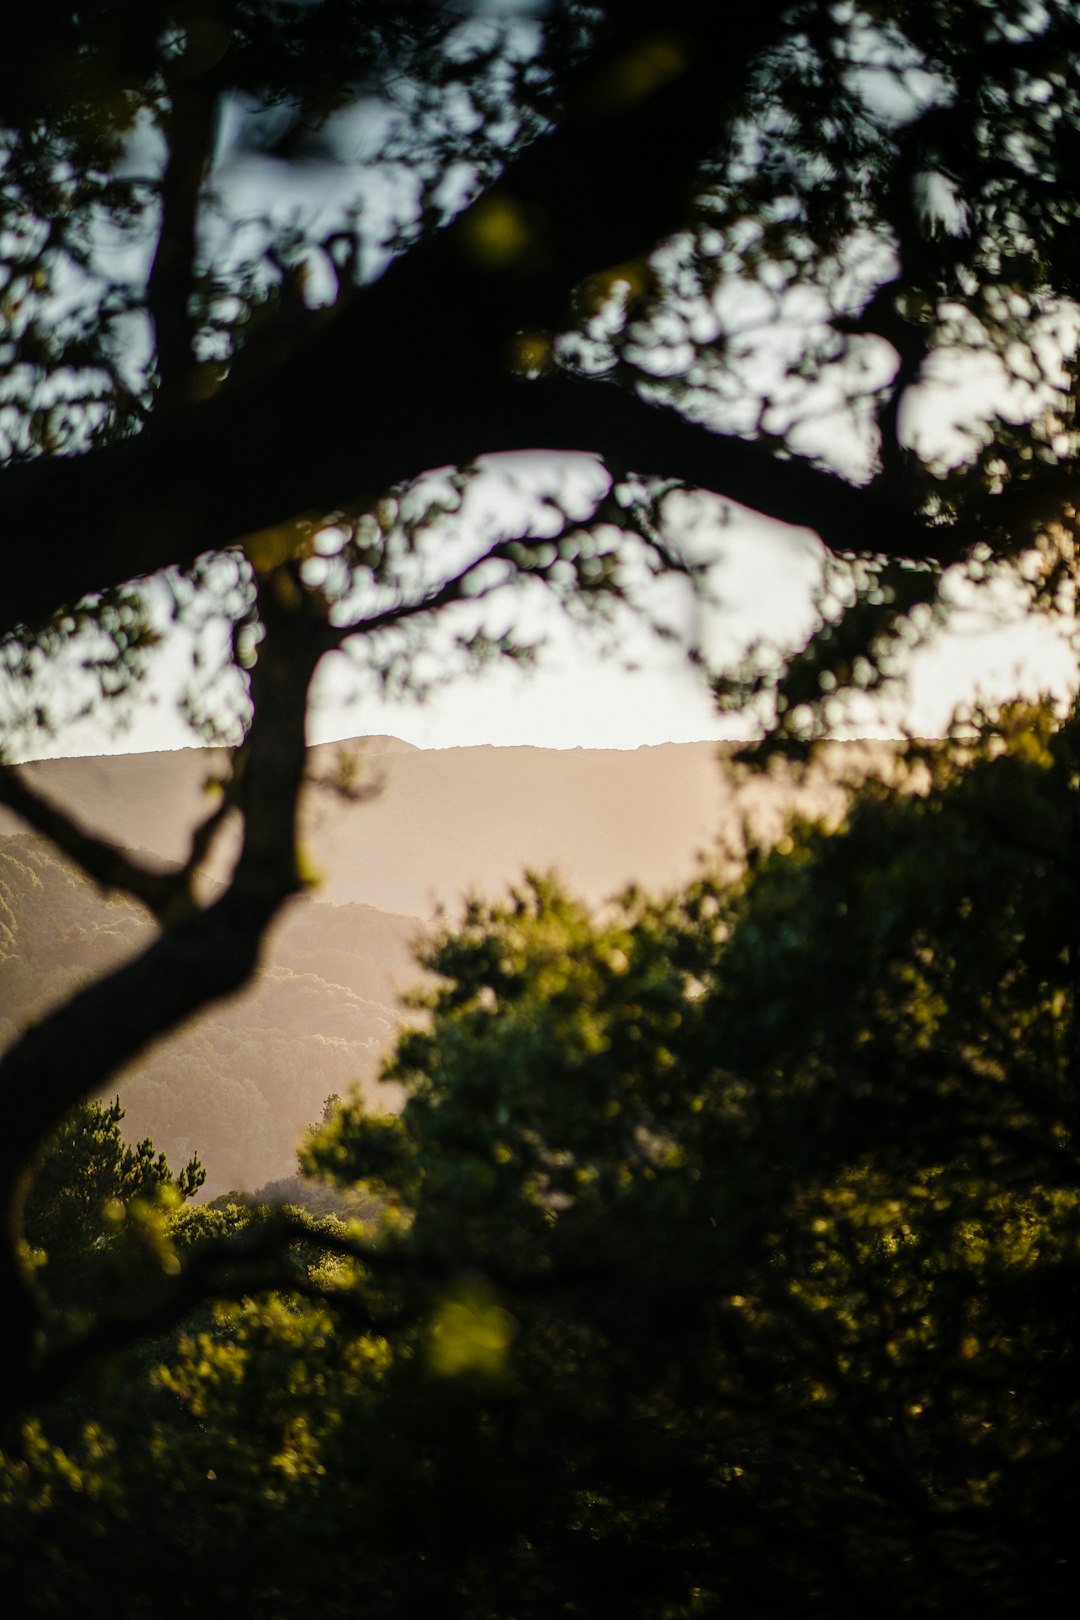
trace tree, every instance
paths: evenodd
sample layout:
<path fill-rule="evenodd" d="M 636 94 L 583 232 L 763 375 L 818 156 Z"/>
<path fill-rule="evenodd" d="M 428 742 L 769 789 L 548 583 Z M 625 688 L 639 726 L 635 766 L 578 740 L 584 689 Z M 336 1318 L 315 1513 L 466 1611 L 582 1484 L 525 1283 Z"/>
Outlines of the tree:
<path fill-rule="evenodd" d="M 665 905 L 632 896 L 605 926 L 536 880 L 504 907 L 477 907 L 431 949 L 427 964 L 441 976 L 430 1027 L 404 1036 L 390 1070 L 410 1091 L 403 1116 L 389 1123 L 348 1110 L 314 1148 L 311 1161 L 343 1178 L 373 1178 L 408 1212 L 400 1241 L 418 1277 L 444 1269 L 467 1294 L 449 1317 L 445 1282 L 427 1324 L 466 1340 L 449 1368 L 432 1342 L 433 1368 L 472 1383 L 470 1501 L 494 1499 L 492 1541 L 475 1528 L 449 1551 L 432 1549 L 433 1579 L 469 1592 L 463 1612 L 503 1612 L 526 1590 L 540 1612 L 669 1614 L 700 1611 L 745 1614 L 953 1614 L 961 1603 L 1000 1615 L 1066 1606 L 1075 1594 L 1075 1346 L 1067 1329 L 1077 1294 L 1075 877 L 1072 855 L 1076 717 L 1057 730 L 1046 713 L 1014 710 L 965 746 L 912 758 L 904 789 L 865 791 L 840 834 L 794 826 L 783 850 L 760 852 L 735 882 L 705 881 Z M 444 1488 L 442 1438 L 460 1418 L 440 1418 L 436 1396 L 410 1429 L 411 1466 Z M 484 1359 L 483 1317 L 497 1307 L 515 1329 L 496 1374 Z M 497 1568 L 505 1582 L 500 1601 L 484 1586 Z"/>
<path fill-rule="evenodd" d="M 176 1174 L 148 1138 L 129 1147 L 120 1131 L 125 1112 L 118 1098 L 109 1104 L 80 1104 L 66 1116 L 33 1165 L 24 1214 L 25 1257 L 39 1305 L 42 1333 L 51 1350 L 63 1359 L 99 1317 L 143 1316 L 154 1293 L 177 1267 L 173 1216 L 205 1181 L 205 1170 L 195 1157 Z M 52 1408 L 52 1439 L 83 1429 L 85 1392 L 71 1389 L 69 1409 Z M 114 1412 L 110 1433 L 118 1439 L 123 1426 Z M 144 1378 L 152 1364 L 145 1355 L 138 1373 Z"/>
<path fill-rule="evenodd" d="M 347 644 L 385 681 L 420 678 L 424 658 L 521 650 L 502 620 L 475 615 L 501 588 L 546 586 L 569 602 L 604 602 L 632 588 L 631 545 L 652 569 L 692 569 L 677 544 L 705 492 L 817 530 L 832 557 L 817 636 L 788 664 L 766 654 L 722 689 L 799 736 L 836 722 L 846 690 L 874 687 L 936 607 L 943 568 L 957 563 L 975 578 L 1010 566 L 1034 605 L 1069 609 L 1073 471 L 1069 301 L 1076 295 L 1077 20 L 1073 6 L 765 0 L 713 8 L 676 3 L 516 8 L 323 0 L 107 0 L 90 10 L 55 0 L 23 18 L 25 46 L 0 68 L 7 380 L 0 423 L 9 463 L 0 474 L 7 668 L 30 677 L 68 642 L 80 647 L 108 699 L 137 677 L 162 589 L 186 622 L 226 621 L 226 698 L 215 718 L 244 748 L 180 871 L 151 870 L 46 804 L 14 773 L 2 777 L 2 798 L 102 884 L 132 894 L 160 925 L 148 949 L 25 1033 L 4 1056 L 5 1133 L 0 1155 L 5 1399 L 16 1404 L 38 1375 L 34 1303 L 17 1259 L 27 1164 L 70 1105 L 105 1086 L 120 1064 L 251 974 L 267 923 L 304 881 L 294 846 L 307 688 L 323 657 Z M 328 227 L 268 216 L 234 182 L 237 158 L 259 147 L 281 181 L 340 156 L 347 140 L 412 174 L 412 205 L 383 233 L 344 204 Z M 553 476 L 538 509 L 506 527 L 479 517 L 486 454 L 528 448 L 599 456 L 584 483 Z M 919 392 L 975 356 L 1011 389 L 955 443 L 919 437 Z M 243 824 L 232 882 L 208 905 L 194 882 L 204 852 L 230 814 Z"/>
<path fill-rule="evenodd" d="M 145 1138 L 133 1147 L 126 1146 L 119 1129 L 125 1112 L 117 1098 L 112 1104 L 86 1103 L 67 1116 L 35 1171 L 26 1204 L 26 1236 L 47 1269 L 47 1285 L 60 1301 L 93 1299 L 101 1280 L 94 1277 L 94 1258 L 105 1246 L 104 1242 L 127 1208 L 170 1206 L 191 1197 L 205 1179 L 205 1170 L 194 1157 L 175 1177 L 162 1154 L 155 1154 L 152 1142 Z"/>
<path fill-rule="evenodd" d="M 530 879 L 503 905 L 478 904 L 429 946 L 431 1020 L 404 1034 L 388 1068 L 409 1096 L 400 1116 L 373 1116 L 358 1098 L 330 1114 L 306 1148 L 307 1167 L 382 1202 L 381 1231 L 312 1225 L 280 1288 L 190 1325 L 151 1380 L 125 1386 L 126 1445 L 110 1448 L 113 1414 L 100 1395 L 62 1452 L 44 1442 L 0 1463 L 0 1484 L 16 1544 L 65 1552 L 47 1582 L 29 1570 L 30 1612 L 63 1613 L 114 1564 L 117 1537 L 131 1547 L 118 1612 L 192 1615 L 206 1602 L 192 1562 L 214 1590 L 280 1614 L 418 1613 L 662 1617 L 690 1614 L 908 1617 L 1068 1612 L 1076 1591 L 1077 1299 L 1075 868 L 1071 849 L 1079 722 L 1018 708 L 956 746 L 912 753 L 899 787 L 869 784 L 838 831 L 802 824 L 726 880 L 710 875 L 665 902 L 631 894 L 598 921 L 549 880 Z"/>

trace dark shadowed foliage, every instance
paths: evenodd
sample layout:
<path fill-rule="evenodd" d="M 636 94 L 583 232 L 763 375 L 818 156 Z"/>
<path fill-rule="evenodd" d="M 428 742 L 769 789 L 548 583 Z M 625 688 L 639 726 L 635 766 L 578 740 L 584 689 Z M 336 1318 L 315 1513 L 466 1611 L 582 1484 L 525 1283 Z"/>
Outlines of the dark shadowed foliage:
<path fill-rule="evenodd" d="M 1074 602 L 1080 19 L 1071 0 L 763 0 L 387 6 L 376 0 L 49 0 L 24 17 L 0 64 L 0 509 L 4 748 L 15 758 L 87 703 L 122 714 L 167 629 L 187 638 L 193 675 L 180 700 L 205 737 L 234 747 L 176 864 L 138 858 L 4 768 L 0 799 L 101 888 L 125 896 L 112 959 L 35 1020 L 6 1019 L 0 1152 L 4 1559 L 26 1610 L 72 1613 L 107 1583 L 114 1611 L 194 1614 L 214 1598 L 265 1613 L 623 1616 L 1058 1613 L 1074 1598 L 1075 1365 L 1065 1322 L 1076 1305 L 1075 720 L 1010 709 L 927 754 L 897 791 L 866 789 L 839 834 L 799 825 L 734 878 L 592 918 L 554 886 L 534 883 L 504 907 L 477 906 L 431 950 L 444 986 L 391 1065 L 410 1099 L 400 1118 L 347 1106 L 308 1151 L 313 1167 L 378 1187 L 378 1226 L 274 1210 L 169 1208 L 196 1177 L 117 1143 L 118 1117 L 77 1110 L 155 1043 L 250 981 L 269 928 L 310 877 L 297 845 L 309 683 L 333 654 L 384 690 L 418 692 L 489 657 L 530 657 L 525 606 L 538 594 L 601 622 L 627 601 L 649 612 L 657 577 L 698 583 L 701 533 L 740 508 L 816 531 L 824 548 L 816 627 L 803 648 L 761 645 L 713 677 L 717 698 L 791 753 L 855 717 L 966 592 L 990 591 L 1069 624 Z M 52 1227 L 53 1278 L 82 1251 L 66 1301 L 33 1258 L 34 1196 L 69 1147 L 86 1177 L 106 1202 L 69 1242 Z M 228 824 L 236 853 L 224 883 L 206 884 L 203 867 Z M 2 954 L 24 925 L 0 890 Z M 79 1297 L 100 1262 L 117 1285 Z"/>

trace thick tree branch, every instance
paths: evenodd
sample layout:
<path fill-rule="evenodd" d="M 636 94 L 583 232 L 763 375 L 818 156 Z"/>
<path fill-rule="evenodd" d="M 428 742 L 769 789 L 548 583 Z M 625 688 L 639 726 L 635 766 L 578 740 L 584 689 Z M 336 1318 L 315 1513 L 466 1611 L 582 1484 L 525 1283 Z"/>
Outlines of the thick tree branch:
<path fill-rule="evenodd" d="M 156 871 L 135 861 L 117 845 L 87 831 L 72 817 L 34 789 L 20 772 L 10 767 L 0 767 L 0 800 L 33 829 L 46 837 L 103 888 L 122 891 L 141 901 L 158 918 L 165 916 L 177 900 L 178 879 L 184 875 L 168 871 Z"/>
<path fill-rule="evenodd" d="M 206 909 L 188 911 L 171 921 L 143 953 L 91 985 L 27 1031 L 0 1060 L 0 1084 L 5 1100 L 5 1134 L 0 1146 L 0 1207 L 4 1222 L 0 1253 L 0 1285 L 12 1289 L 13 1313 L 0 1342 L 0 1382 L 19 1381 L 31 1357 L 36 1316 L 17 1259 L 28 1165 L 65 1110 L 102 1087 L 115 1071 L 194 1014 L 245 985 L 256 967 L 265 930 L 283 904 L 303 887 L 297 863 L 296 818 L 306 759 L 305 721 L 308 686 L 322 655 L 337 642 L 316 599 L 301 592 L 290 571 L 282 568 L 261 581 L 259 603 L 265 634 L 253 678 L 254 718 L 239 764 L 235 799 L 244 819 L 243 841 L 232 878 L 222 895 Z M 90 852 L 90 860 L 106 858 L 100 849 Z"/>
<path fill-rule="evenodd" d="M 484 452 L 521 449 L 593 451 L 619 468 L 680 478 L 777 519 L 813 528 L 831 549 L 949 562 L 979 543 L 1022 545 L 1076 496 L 1072 468 L 1038 467 L 1028 482 L 978 501 L 976 517 L 933 523 L 922 515 L 923 490 L 900 462 L 864 489 L 764 444 L 712 432 L 609 386 L 554 377 L 528 385 L 510 374 L 507 354 L 524 329 L 557 330 L 565 321 L 571 291 L 586 275 L 644 254 L 685 222 L 696 161 L 721 145 L 758 54 L 784 35 L 788 7 L 780 0 L 745 1 L 714 16 L 714 8 L 672 3 L 658 33 L 655 5 L 626 6 L 595 60 L 574 76 L 560 126 L 510 163 L 496 185 L 447 228 L 395 262 L 381 279 L 329 311 L 311 311 L 267 372 L 231 379 L 217 396 L 200 404 L 173 403 L 138 439 L 77 457 L 41 460 L 0 472 L 0 527 L 5 543 L 5 598 L 0 628 L 39 623 L 85 594 L 177 564 L 300 514 L 354 508 L 433 467 L 465 464 Z M 521 226 L 519 244 L 505 253 L 489 236 L 493 208 Z M 620 72 L 652 62 L 657 71 L 638 93 L 619 95 Z M 165 321 L 164 260 L 155 269 L 152 301 Z"/>
<path fill-rule="evenodd" d="M 34 830 L 48 839 L 104 890 L 123 891 L 142 903 L 161 924 L 174 921 L 195 907 L 193 884 L 221 826 L 234 808 L 235 797 L 230 783 L 224 786 L 219 802 L 193 831 L 187 860 L 179 868 L 157 869 L 143 865 L 115 843 L 82 827 L 76 818 L 33 788 L 22 771 L 0 764 L 0 800 Z"/>
<path fill-rule="evenodd" d="M 511 394 L 521 421 L 506 418 L 509 346 L 524 327 L 555 328 L 564 321 L 572 288 L 586 275 L 647 252 L 685 221 L 695 163 L 721 142 L 757 52 L 782 35 L 787 7 L 778 0 L 741 1 L 716 20 L 709 7 L 669 6 L 662 39 L 652 7 L 627 8 L 631 21 L 617 28 L 602 60 L 578 76 L 561 126 L 510 164 L 496 187 L 448 228 L 409 254 L 329 318 L 313 312 L 307 333 L 268 374 L 227 384 L 214 399 L 169 410 L 138 439 L 83 456 L 11 467 L 0 476 L 0 526 L 5 538 L 5 625 L 40 623 L 62 603 L 192 557 L 303 512 L 323 513 L 376 497 L 392 484 L 436 467 L 509 447 L 599 449 L 591 434 L 559 432 L 534 396 Z M 491 240 L 492 206 L 522 224 L 520 247 L 507 254 Z M 624 408 L 656 427 L 662 416 L 632 402 Z M 687 427 L 684 438 L 701 442 L 703 463 L 709 434 Z"/>
<path fill-rule="evenodd" d="M 630 472 L 674 479 L 718 494 L 782 522 L 814 529 L 836 550 L 881 550 L 903 555 L 922 555 L 919 524 L 893 490 L 876 485 L 859 488 L 835 473 L 804 460 L 780 457 L 769 445 L 706 429 L 663 406 L 651 404 L 615 385 L 560 377 L 543 378 L 534 383 L 508 378 L 489 393 L 486 439 L 494 450 L 520 450 L 536 444 L 556 450 L 582 450 L 597 453 L 616 475 Z"/>
<path fill-rule="evenodd" d="M 170 407 L 185 386 L 193 370 L 194 321 L 190 303 L 194 289 L 198 216 L 202 188 L 211 157 L 217 117 L 218 87 L 213 76 L 191 70 L 186 52 L 174 68 L 170 93 L 170 110 L 163 127 L 169 152 L 161 187 L 161 215 L 157 244 L 147 283 L 147 303 L 154 329 L 159 389 L 158 404 Z"/>

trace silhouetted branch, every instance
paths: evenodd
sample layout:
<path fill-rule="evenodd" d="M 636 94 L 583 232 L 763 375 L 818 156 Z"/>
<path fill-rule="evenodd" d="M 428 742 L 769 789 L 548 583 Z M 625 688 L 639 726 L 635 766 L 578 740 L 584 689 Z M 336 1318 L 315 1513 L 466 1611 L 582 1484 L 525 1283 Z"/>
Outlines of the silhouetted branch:
<path fill-rule="evenodd" d="M 451 226 L 428 239 L 331 314 L 314 310 L 279 365 L 247 384 L 238 378 L 205 403 L 176 405 L 137 439 L 83 455 L 9 468 L 0 475 L 0 519 L 5 537 L 5 625 L 38 623 L 63 602 L 195 557 L 297 515 L 346 509 L 438 465 L 466 464 L 484 452 L 521 448 L 595 450 L 648 472 L 659 470 L 748 501 L 748 487 L 724 489 L 730 467 L 709 465 L 710 432 L 684 423 L 672 428 L 698 466 L 643 463 L 640 449 L 665 415 L 626 395 L 618 422 L 603 430 L 590 402 L 607 391 L 589 384 L 524 386 L 508 374 L 509 347 L 522 327 L 565 325 L 574 286 L 585 276 L 642 254 L 686 222 L 695 164 L 722 141 L 754 55 L 782 31 L 787 8 L 777 0 L 727 7 L 722 21 L 708 7 L 671 7 L 678 48 L 658 82 L 622 99 L 611 93 L 611 71 L 631 52 L 654 44 L 654 19 L 631 12 L 608 33 L 601 56 L 576 76 L 561 125 L 508 165 L 494 192 L 503 204 L 543 223 L 536 251 L 507 262 L 478 250 L 477 225 L 491 197 L 482 197 Z M 780 515 L 815 524 L 816 514 L 789 496 Z M 758 487 L 754 498 L 770 511 L 771 489 Z M 599 398 L 597 416 L 611 418 L 612 400 Z M 561 409 L 581 395 L 572 424 Z M 637 421 L 632 447 L 625 444 L 624 427 Z M 822 473 L 825 489 L 844 482 Z M 39 561 L 48 550 L 48 578 Z M 841 542 L 856 542 L 852 526 Z"/>
<path fill-rule="evenodd" d="M 183 1255 L 175 1275 L 162 1274 L 155 1287 L 124 1310 L 100 1317 L 89 1329 L 46 1354 L 24 1377 L 20 1398 L 29 1407 L 56 1394 L 100 1359 L 164 1336 L 178 1326 L 199 1307 L 212 1302 L 235 1301 L 274 1289 L 310 1293 L 302 1276 L 289 1277 L 282 1261 L 289 1246 L 299 1241 L 326 1246 L 303 1218 L 284 1211 L 253 1221 L 241 1231 L 220 1239 L 205 1241 Z"/>
<path fill-rule="evenodd" d="M 22 773 L 11 766 L 0 769 L 0 800 L 32 828 L 47 838 L 103 889 L 123 891 L 142 902 L 159 920 L 175 906 L 179 887 L 186 892 L 181 873 L 153 870 L 135 861 L 116 844 L 85 829 L 66 811 L 61 809 L 31 786 Z"/>
<path fill-rule="evenodd" d="M 254 715 L 234 796 L 244 821 L 241 849 L 229 885 L 212 905 L 170 917 L 156 939 L 139 955 L 81 991 L 22 1035 L 0 1060 L 0 1084 L 5 1096 L 5 1134 L 0 1146 L 0 1209 L 3 1213 L 0 1280 L 11 1287 L 15 1306 L 0 1339 L 0 1388 L 10 1397 L 21 1387 L 31 1362 L 36 1316 L 17 1259 L 28 1170 L 35 1153 L 67 1108 L 100 1089 L 118 1069 L 201 1009 L 241 988 L 255 971 L 265 931 L 285 901 L 304 887 L 297 861 L 296 818 L 306 759 L 305 723 L 308 686 L 322 655 L 338 641 L 316 599 L 301 593 L 289 569 L 279 569 L 259 584 L 259 609 L 265 631 L 253 677 Z M 106 848 L 92 839 L 84 852 L 92 863 L 107 866 Z M 56 830 L 72 844 L 71 825 L 65 821 Z M 129 861 L 123 875 L 139 881 Z"/>
<path fill-rule="evenodd" d="M 157 244 L 147 283 L 147 305 L 154 327 L 160 402 L 171 406 L 182 393 L 194 367 L 193 339 L 196 328 L 190 302 L 194 291 L 198 217 L 203 184 L 212 153 L 216 126 L 218 88 L 214 76 L 201 71 L 188 60 L 190 52 L 186 50 L 173 68 L 169 111 L 162 124 L 169 154 L 161 184 L 161 216 Z"/>

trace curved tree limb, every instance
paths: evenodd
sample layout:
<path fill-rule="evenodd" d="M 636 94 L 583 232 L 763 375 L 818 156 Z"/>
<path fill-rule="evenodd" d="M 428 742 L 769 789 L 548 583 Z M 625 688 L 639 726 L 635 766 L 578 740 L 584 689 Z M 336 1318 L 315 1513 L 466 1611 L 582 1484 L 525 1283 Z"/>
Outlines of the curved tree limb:
<path fill-rule="evenodd" d="M 503 449 L 576 449 L 621 456 L 627 435 L 640 447 L 659 434 L 665 451 L 636 456 L 636 470 L 690 479 L 770 512 L 774 480 L 755 481 L 755 469 L 777 466 L 781 486 L 790 465 L 626 397 L 618 408 L 597 387 L 556 378 L 528 388 L 511 375 L 510 354 L 517 333 L 564 325 L 573 288 L 586 276 L 643 255 L 686 221 L 696 163 L 722 143 L 757 53 L 783 36 L 788 6 L 781 0 L 740 0 L 717 19 L 710 8 L 669 5 L 660 31 L 654 5 L 630 6 L 595 58 L 574 77 L 560 125 L 509 164 L 497 183 L 449 226 L 392 264 L 380 280 L 328 311 L 311 311 L 271 369 L 246 379 L 240 373 L 205 403 L 172 402 L 137 439 L 77 456 L 29 463 L 0 472 L 0 525 L 5 547 L 4 627 L 41 623 L 60 607 L 108 586 L 178 564 L 300 514 L 354 507 L 425 471 Z M 493 253 L 486 230 L 493 205 L 523 224 L 519 249 Z M 800 486 L 825 492 L 825 509 L 842 480 L 804 468 Z M 802 511 L 793 491 L 783 505 L 790 520 L 817 524 L 812 499 Z M 168 324 L 165 299 L 151 302 Z M 599 418 L 619 417 L 605 432 Z M 745 452 L 751 471 L 738 476 Z M 832 543 L 854 543 L 850 531 Z"/>
<path fill-rule="evenodd" d="M 297 860 L 296 825 L 306 757 L 305 725 L 308 687 L 321 657 L 340 640 L 317 597 L 300 591 L 289 565 L 264 578 L 259 587 L 259 609 L 265 632 L 253 678 L 254 719 L 241 755 L 235 798 L 243 819 L 243 839 L 232 878 L 220 896 L 203 909 L 187 908 L 170 920 L 144 952 L 87 987 L 23 1034 L 0 1060 L 6 1127 L 0 1147 L 0 1285 L 11 1308 L 0 1343 L 0 1389 L 18 1389 L 33 1362 L 36 1312 L 19 1259 L 25 1191 L 32 1159 L 64 1110 L 101 1088 L 115 1071 L 206 1006 L 242 988 L 256 968 L 265 931 L 284 903 L 304 887 Z M 110 850 L 92 840 L 81 849 L 91 869 L 108 861 Z M 124 886 L 147 889 L 146 876 L 127 863 Z"/>

